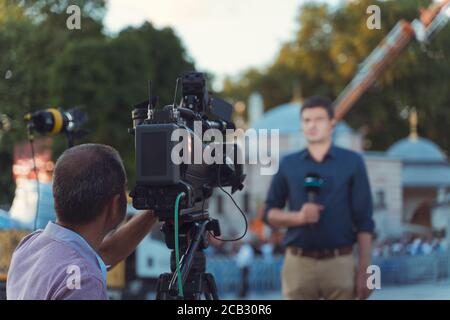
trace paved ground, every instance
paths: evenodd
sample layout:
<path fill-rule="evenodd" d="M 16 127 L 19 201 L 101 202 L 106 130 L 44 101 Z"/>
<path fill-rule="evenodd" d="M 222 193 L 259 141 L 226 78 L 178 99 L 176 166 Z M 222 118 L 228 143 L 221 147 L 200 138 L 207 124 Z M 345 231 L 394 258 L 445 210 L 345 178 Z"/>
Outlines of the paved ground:
<path fill-rule="evenodd" d="M 370 300 L 446 300 L 450 300 L 450 284 L 449 280 L 444 282 L 397 286 L 382 287 L 381 289 L 377 290 L 371 295 Z M 259 294 L 252 293 L 246 298 L 249 300 L 278 300 L 283 298 L 279 292 L 267 292 L 269 293 Z M 221 299 L 237 299 L 236 295 L 223 295 Z"/>

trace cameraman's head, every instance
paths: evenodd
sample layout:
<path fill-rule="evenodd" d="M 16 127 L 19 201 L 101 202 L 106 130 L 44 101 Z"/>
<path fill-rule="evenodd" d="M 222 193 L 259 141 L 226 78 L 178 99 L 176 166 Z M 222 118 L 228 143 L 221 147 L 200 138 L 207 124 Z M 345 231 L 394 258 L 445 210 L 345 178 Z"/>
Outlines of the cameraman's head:
<path fill-rule="evenodd" d="M 127 201 L 126 194 L 126 175 L 120 155 L 114 148 L 105 145 L 95 144 L 84 144 L 66 150 L 59 158 L 55 167 L 53 181 L 53 193 L 58 223 L 74 228 L 95 225 L 98 230 L 105 234 L 119 225 L 125 217 Z"/>
<path fill-rule="evenodd" d="M 331 140 L 334 126 L 335 125 L 334 114 L 332 103 L 329 99 L 318 96 L 313 96 L 306 99 L 302 105 L 301 114 L 302 128 L 307 141 L 311 144 L 316 143 L 323 143 Z"/>

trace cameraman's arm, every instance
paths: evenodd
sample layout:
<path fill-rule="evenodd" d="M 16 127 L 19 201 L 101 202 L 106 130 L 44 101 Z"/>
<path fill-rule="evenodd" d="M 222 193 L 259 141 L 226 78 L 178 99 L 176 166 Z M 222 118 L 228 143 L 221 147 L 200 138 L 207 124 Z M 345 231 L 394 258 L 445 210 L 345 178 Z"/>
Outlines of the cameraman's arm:
<path fill-rule="evenodd" d="M 142 240 L 150 231 L 157 220 L 156 216 L 151 211 L 147 211 L 135 216 L 129 221 L 120 227 L 113 233 L 105 238 L 101 244 L 99 249 L 99 253 L 106 265 L 113 267 L 121 261 L 128 257 Z"/>

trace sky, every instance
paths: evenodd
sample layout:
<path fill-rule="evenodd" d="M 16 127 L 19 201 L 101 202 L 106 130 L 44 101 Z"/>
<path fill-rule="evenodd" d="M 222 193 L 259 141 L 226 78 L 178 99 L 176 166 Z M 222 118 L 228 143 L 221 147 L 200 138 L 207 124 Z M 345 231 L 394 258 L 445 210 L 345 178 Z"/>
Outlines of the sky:
<path fill-rule="evenodd" d="M 250 67 L 263 67 L 269 65 L 275 58 L 282 44 L 294 37 L 297 26 L 296 22 L 300 5 L 309 0 L 126 0 L 109 0 L 105 23 L 109 32 L 117 32 L 128 26 L 138 26 L 147 21 L 159 28 L 169 26 L 173 28 L 182 41 L 190 57 L 195 61 L 198 71 L 206 71 L 211 72 L 217 76 L 215 87 L 220 87 L 221 80 L 226 76 L 237 76 Z M 340 0 L 323 0 L 321 2 L 336 3 Z"/>

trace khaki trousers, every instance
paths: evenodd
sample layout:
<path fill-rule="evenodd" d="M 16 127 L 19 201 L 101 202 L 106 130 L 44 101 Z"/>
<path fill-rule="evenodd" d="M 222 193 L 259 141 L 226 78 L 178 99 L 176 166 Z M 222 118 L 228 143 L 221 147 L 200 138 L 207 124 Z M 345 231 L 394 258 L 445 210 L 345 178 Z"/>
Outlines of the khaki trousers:
<path fill-rule="evenodd" d="M 282 270 L 282 290 L 285 298 L 291 300 L 337 299 L 346 300 L 355 299 L 355 281 L 356 273 L 355 262 L 352 254 L 344 255 L 327 259 L 316 259 L 295 255 L 287 250 Z"/>

